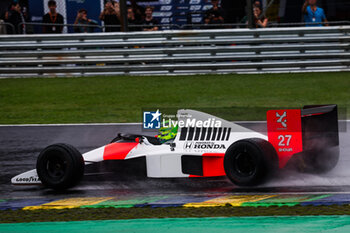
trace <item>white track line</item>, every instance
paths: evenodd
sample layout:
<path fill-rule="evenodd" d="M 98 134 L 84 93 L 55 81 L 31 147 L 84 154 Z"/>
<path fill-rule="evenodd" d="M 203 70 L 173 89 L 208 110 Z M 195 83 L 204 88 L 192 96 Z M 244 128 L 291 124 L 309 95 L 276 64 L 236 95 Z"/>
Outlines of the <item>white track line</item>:
<path fill-rule="evenodd" d="M 64 124 L 16 124 L 0 125 L 0 127 L 34 127 L 57 126 L 116 126 L 120 125 L 125 126 L 137 125 L 141 125 L 141 123 L 68 123 Z"/>
<path fill-rule="evenodd" d="M 36 127 L 55 126 L 116 126 L 120 125 L 123 126 L 142 125 L 142 123 L 134 122 L 132 123 L 75 123 L 55 124 L 3 124 L 1 125 L 0 123 L 0 127 Z M 242 124 L 249 123 L 247 124 L 251 123 L 255 124 L 256 123 L 266 123 L 266 121 L 234 121 L 234 123 L 240 123 Z M 350 122 L 350 119 L 346 119 L 348 120 L 340 120 L 340 122 Z"/>

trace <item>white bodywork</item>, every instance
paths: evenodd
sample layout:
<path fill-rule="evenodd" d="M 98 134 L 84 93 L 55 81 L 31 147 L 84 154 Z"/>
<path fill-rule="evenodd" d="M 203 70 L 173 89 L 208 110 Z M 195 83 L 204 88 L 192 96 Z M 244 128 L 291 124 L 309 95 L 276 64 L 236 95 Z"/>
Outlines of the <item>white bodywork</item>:
<path fill-rule="evenodd" d="M 179 127 L 179 131 L 174 141 L 175 148 L 169 144 L 153 145 L 145 138 L 135 147 L 128 153 L 125 159 L 130 159 L 145 156 L 146 160 L 147 176 L 157 178 L 174 178 L 189 177 L 189 174 L 182 173 L 181 156 L 188 155 L 201 156 L 206 153 L 225 153 L 227 148 L 233 143 L 241 139 L 254 138 L 261 138 L 267 140 L 267 136 L 238 125 L 234 123 L 224 120 L 208 114 L 193 110 L 179 110 L 177 115 L 179 122 L 194 119 L 198 121 L 222 122 L 220 127 L 192 127 L 192 138 L 190 135 L 189 128 L 183 127 Z M 26 172 L 12 178 L 11 182 L 14 184 L 41 184 L 35 169 Z M 86 165 L 95 162 L 102 162 L 106 145 L 83 154 L 83 157 Z M 213 134 L 208 133 L 209 128 L 217 128 L 218 132 L 213 139 Z M 219 137 L 219 130 L 221 133 Z"/>

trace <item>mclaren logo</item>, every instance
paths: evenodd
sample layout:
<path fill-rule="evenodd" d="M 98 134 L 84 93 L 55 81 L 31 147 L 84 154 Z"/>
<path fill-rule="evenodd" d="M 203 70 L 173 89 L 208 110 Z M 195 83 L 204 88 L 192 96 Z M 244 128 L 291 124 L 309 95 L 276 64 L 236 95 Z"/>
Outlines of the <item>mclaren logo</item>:
<path fill-rule="evenodd" d="M 210 149 L 226 149 L 226 148 L 224 144 L 220 144 L 212 142 L 186 142 L 184 145 L 184 149 L 199 149 L 203 150 Z"/>

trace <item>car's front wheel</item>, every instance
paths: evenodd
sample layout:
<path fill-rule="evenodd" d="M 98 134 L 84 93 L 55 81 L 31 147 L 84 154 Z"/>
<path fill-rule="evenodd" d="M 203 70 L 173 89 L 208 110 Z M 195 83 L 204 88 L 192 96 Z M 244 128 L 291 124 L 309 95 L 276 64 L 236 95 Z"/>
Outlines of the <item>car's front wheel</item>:
<path fill-rule="evenodd" d="M 72 146 L 67 144 L 53 144 L 44 149 L 40 154 L 38 158 L 36 167 L 38 175 L 43 185 L 49 188 L 57 190 L 64 190 L 72 187 L 79 183 L 83 176 L 84 172 L 84 160 L 80 152 Z"/>

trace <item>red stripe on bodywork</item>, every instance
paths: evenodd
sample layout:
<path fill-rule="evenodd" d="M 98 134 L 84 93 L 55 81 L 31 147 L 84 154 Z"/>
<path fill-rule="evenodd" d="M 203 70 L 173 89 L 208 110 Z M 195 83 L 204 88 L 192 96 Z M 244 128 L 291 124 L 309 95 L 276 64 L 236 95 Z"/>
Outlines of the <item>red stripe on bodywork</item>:
<path fill-rule="evenodd" d="M 312 113 L 314 114 L 308 114 L 300 116 L 302 117 L 306 117 L 313 116 L 322 115 L 326 113 Z"/>
<path fill-rule="evenodd" d="M 224 176 L 226 175 L 224 170 L 223 161 L 225 153 L 205 153 L 201 156 L 203 156 L 202 160 L 203 176 L 191 175 L 188 177 L 209 177 L 220 176 Z"/>
<path fill-rule="evenodd" d="M 205 153 L 201 156 L 206 157 L 224 157 L 225 155 L 225 153 Z"/>
<path fill-rule="evenodd" d="M 134 142 L 129 143 L 123 142 L 116 142 L 118 143 L 114 143 L 106 145 L 104 150 L 103 159 L 106 160 L 124 160 L 127 155 L 128 155 L 130 151 L 138 145 L 138 143 Z"/>
<path fill-rule="evenodd" d="M 207 156 L 209 157 L 203 157 L 203 175 L 204 177 L 219 176 L 224 176 L 226 175 L 224 170 L 223 161 L 224 157 L 214 157 Z"/>

